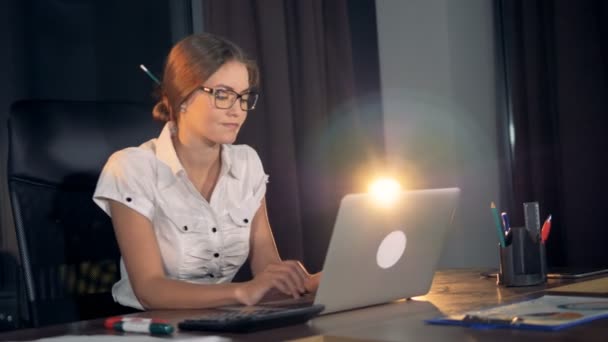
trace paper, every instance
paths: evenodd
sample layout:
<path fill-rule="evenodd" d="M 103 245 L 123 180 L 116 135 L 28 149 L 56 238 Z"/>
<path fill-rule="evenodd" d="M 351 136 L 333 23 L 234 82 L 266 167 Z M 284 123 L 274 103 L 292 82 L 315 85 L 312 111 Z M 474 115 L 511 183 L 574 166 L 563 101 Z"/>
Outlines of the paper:
<path fill-rule="evenodd" d="M 549 289 L 547 291 L 556 293 L 560 292 L 567 293 L 579 293 L 593 295 L 591 294 L 604 295 L 608 295 L 608 277 L 604 277 L 598 279 L 585 281 Z"/>
<path fill-rule="evenodd" d="M 347 337 L 334 336 L 320 335 L 315 335 L 317 336 L 308 337 L 300 339 L 292 340 L 288 341 L 291 342 L 369 342 L 367 341 L 375 342 L 371 340 L 366 340 Z"/>
<path fill-rule="evenodd" d="M 459 315 L 450 316 L 427 321 L 428 323 L 439 324 L 496 327 L 519 329 L 552 330 L 558 330 L 600 318 L 608 317 L 608 299 L 595 297 L 551 296 L 547 295 L 536 299 L 516 303 L 477 311 L 472 311 Z"/>
<path fill-rule="evenodd" d="M 73 342 L 106 342 L 110 341 L 123 342 L 156 342 L 167 341 L 167 337 L 156 337 L 148 335 L 128 334 L 123 335 L 64 335 L 34 340 L 40 342 L 56 342 L 60 341 Z M 171 341 L 205 342 L 223 342 L 230 341 L 232 340 L 219 336 L 181 336 L 172 336 Z"/>

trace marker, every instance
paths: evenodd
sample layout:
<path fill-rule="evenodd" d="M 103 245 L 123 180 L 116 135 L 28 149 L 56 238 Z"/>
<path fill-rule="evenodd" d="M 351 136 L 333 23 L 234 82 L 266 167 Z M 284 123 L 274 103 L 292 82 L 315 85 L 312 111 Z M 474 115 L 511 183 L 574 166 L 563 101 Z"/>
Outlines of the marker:
<path fill-rule="evenodd" d="M 122 316 L 113 316 L 115 317 L 110 317 L 105 320 L 104 323 L 104 327 L 107 329 L 113 329 L 114 324 L 117 322 L 121 321 L 123 318 Z"/>
<path fill-rule="evenodd" d="M 504 232 L 502 228 L 499 216 L 498 211 L 494 202 L 491 202 L 491 210 L 495 225 L 498 234 L 500 246 L 502 247 L 506 247 Z"/>
<path fill-rule="evenodd" d="M 549 215 L 546 220 L 545 220 L 541 229 L 541 241 L 544 245 L 545 242 L 548 238 L 550 233 L 551 227 L 551 223 L 552 215 Z"/>
<path fill-rule="evenodd" d="M 150 321 L 156 323 L 168 323 L 164 320 L 156 319 L 152 319 L 132 316 L 114 316 L 106 319 L 105 319 L 104 323 L 104 327 L 107 329 L 113 329 L 115 323 L 123 321 L 138 321 L 145 320 Z"/>
<path fill-rule="evenodd" d="M 119 332 L 127 332 L 146 333 L 158 335 L 168 335 L 173 333 L 174 327 L 165 321 L 156 319 L 133 317 L 110 317 L 104 322 L 104 326 Z"/>

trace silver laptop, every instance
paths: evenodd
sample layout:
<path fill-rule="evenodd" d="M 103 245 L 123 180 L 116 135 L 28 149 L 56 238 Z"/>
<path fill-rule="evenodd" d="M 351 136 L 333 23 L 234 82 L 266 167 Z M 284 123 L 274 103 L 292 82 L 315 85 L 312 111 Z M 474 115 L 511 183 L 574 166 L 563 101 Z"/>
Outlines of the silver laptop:
<path fill-rule="evenodd" d="M 430 288 L 432 281 L 458 201 L 460 192 L 458 188 L 401 191 L 391 202 L 380 202 L 371 194 L 349 194 L 342 199 L 324 264 L 321 282 L 314 299 L 314 304 L 324 305 L 325 309 L 322 314 L 363 307 L 426 294 Z M 280 305 L 279 301 L 273 301 L 271 306 Z"/>

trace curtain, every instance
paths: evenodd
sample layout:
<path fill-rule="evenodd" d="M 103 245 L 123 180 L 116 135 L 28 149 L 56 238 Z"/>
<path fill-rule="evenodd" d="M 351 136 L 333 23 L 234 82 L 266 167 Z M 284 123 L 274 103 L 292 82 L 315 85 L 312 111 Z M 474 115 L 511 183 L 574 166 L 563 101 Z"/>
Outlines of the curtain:
<path fill-rule="evenodd" d="M 364 178 L 382 165 L 382 126 L 381 113 L 375 101 L 371 111 L 361 104 L 362 98 L 368 95 L 377 99 L 377 87 L 358 84 L 354 66 L 361 62 L 353 58 L 353 40 L 347 0 L 286 1 L 282 0 L 250 1 L 228 0 L 206 0 L 203 5 L 205 31 L 223 36 L 235 42 L 257 61 L 261 69 L 261 98 L 258 108 L 250 113 L 238 142 L 252 145 L 260 155 L 270 179 L 267 196 L 270 221 L 281 256 L 285 259 L 301 259 L 311 271 L 321 270 L 341 197 L 347 193 L 363 190 Z M 369 75 L 369 69 L 378 74 L 377 56 L 375 62 L 370 64 L 365 74 Z M 377 52 L 375 34 L 370 47 Z"/>
<path fill-rule="evenodd" d="M 505 175 L 512 186 L 512 197 L 508 204 L 513 220 L 523 225 L 522 202 L 539 200 L 542 220 L 550 213 L 554 217 L 551 235 L 546 245 L 549 264 L 553 266 L 608 266 L 608 233 L 604 226 L 604 213 L 608 206 L 605 197 L 608 187 L 604 166 L 608 164 L 608 136 L 603 132 L 608 120 L 606 115 L 608 106 L 608 3 L 600 0 L 571 1 L 563 0 L 547 1 L 535 0 L 500 0 L 496 2 L 499 15 L 499 43 L 503 48 L 507 102 L 508 108 L 502 130 L 506 140 L 504 158 L 511 163 Z"/>

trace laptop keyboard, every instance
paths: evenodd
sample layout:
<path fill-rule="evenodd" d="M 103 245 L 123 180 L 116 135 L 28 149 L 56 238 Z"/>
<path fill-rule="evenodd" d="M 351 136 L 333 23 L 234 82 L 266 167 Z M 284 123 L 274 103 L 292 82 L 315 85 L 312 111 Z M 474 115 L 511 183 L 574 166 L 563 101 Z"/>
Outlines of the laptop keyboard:
<path fill-rule="evenodd" d="M 311 305 L 309 302 L 305 307 L 289 308 L 243 308 L 240 310 L 229 309 L 225 310 L 218 310 L 204 315 L 194 319 L 188 319 L 178 323 L 179 329 L 184 330 L 227 332 L 249 332 L 259 330 L 276 328 L 291 325 L 304 323 L 321 312 L 325 308 L 321 305 Z M 296 304 L 307 304 L 305 303 L 293 303 Z"/>
<path fill-rule="evenodd" d="M 284 297 L 280 299 L 274 299 L 265 300 L 258 304 L 257 307 L 265 307 L 288 308 L 296 308 L 310 306 L 313 304 L 315 297 L 314 293 L 308 293 L 296 299 L 291 297 L 287 298 Z"/>

